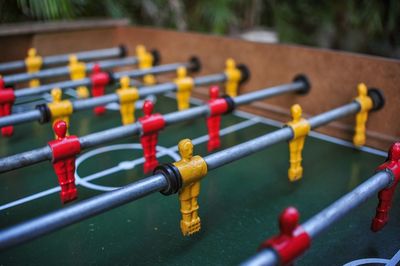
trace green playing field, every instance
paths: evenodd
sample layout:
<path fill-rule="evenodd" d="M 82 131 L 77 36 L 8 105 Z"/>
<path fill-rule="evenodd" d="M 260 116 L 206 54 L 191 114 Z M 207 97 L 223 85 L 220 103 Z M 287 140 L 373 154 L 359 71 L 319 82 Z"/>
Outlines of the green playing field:
<path fill-rule="evenodd" d="M 199 200 L 202 228 L 200 233 L 190 237 L 182 237 L 179 226 L 180 216 L 178 195 L 164 196 L 158 193 L 107 212 L 33 241 L 0 253 L 0 265 L 152 265 L 156 264 L 177 265 L 238 264 L 254 254 L 262 241 L 278 232 L 277 217 L 285 207 L 292 205 L 298 208 L 304 221 L 352 189 L 373 174 L 376 167 L 384 161 L 383 157 L 313 137 L 308 137 L 303 155 L 304 177 L 299 182 L 291 183 L 287 179 L 288 159 L 288 143 L 281 143 L 241 160 L 210 172 L 202 182 Z M 372 198 L 313 241 L 310 250 L 298 261 L 298 265 L 341 265 L 361 258 L 391 258 L 400 249 L 400 209 L 395 207 L 391 212 L 391 219 L 382 232 L 372 233 L 369 229 L 378 198 Z M 36 165 L 1 174 L 0 201 L 0 227 L 4 228 L 63 207 L 59 200 L 57 179 L 49 162 L 44 162 Z M 79 198 L 77 202 L 133 182 L 143 177 L 141 159 L 142 153 L 137 135 L 82 154 L 77 164 Z M 181 138 L 192 138 L 196 144 L 195 153 L 206 156 L 207 131 L 204 118 L 166 128 L 159 136 L 159 149 L 169 154 L 161 157 L 160 162 L 172 162 L 178 157 L 176 146 Z M 277 129 L 260 118 L 237 113 L 224 116 L 222 120 L 222 149 L 229 147 Z M 0 138 L 0 156 L 10 155 L 45 145 L 53 136 L 49 124 L 29 123 L 15 127 L 15 135 L 9 139 Z M 97 117 L 90 111 L 75 113 L 71 120 L 71 134 L 82 135 L 120 125 L 119 111 L 108 111 L 105 116 Z M 176 110 L 175 100 L 160 95 L 157 99 L 156 111 L 164 114 Z M 110 168 L 116 170 L 111 173 L 103 172 Z M 398 196 L 393 205 L 400 204 Z M 135 114 L 142 115 L 140 109 Z"/>

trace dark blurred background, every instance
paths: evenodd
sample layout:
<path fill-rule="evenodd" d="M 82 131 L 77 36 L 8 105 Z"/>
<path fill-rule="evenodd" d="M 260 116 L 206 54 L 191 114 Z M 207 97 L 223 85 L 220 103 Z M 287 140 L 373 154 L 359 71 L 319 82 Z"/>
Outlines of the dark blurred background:
<path fill-rule="evenodd" d="M 247 39 L 259 41 L 298 44 L 357 52 L 395 58 L 400 58 L 400 0 L 362 1 L 328 1 L 306 0 L 301 1 L 279 0 L 186 0 L 57 0 L 0 0 L 0 19 L 2 24 L 18 22 L 68 20 L 99 18 L 128 18 L 133 25 L 141 25 L 168 28 L 183 31 L 192 31 L 242 37 Z"/>

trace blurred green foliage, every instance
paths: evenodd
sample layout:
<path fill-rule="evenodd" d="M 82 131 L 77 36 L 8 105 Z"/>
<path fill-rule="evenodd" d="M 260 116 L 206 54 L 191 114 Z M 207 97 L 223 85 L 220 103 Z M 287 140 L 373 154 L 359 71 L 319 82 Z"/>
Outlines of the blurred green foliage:
<path fill-rule="evenodd" d="M 322 1 L 310 0 L 297 1 L 283 0 L 186 0 L 44 0 L 0 0 L 0 19 L 1 23 L 28 21 L 41 21 L 106 17 L 111 18 L 129 18 L 133 24 L 153 26 L 218 34 L 236 34 L 246 30 L 258 28 L 269 28 L 277 32 L 280 42 L 302 44 L 400 58 L 400 0 L 367 1 L 355 0 Z"/>

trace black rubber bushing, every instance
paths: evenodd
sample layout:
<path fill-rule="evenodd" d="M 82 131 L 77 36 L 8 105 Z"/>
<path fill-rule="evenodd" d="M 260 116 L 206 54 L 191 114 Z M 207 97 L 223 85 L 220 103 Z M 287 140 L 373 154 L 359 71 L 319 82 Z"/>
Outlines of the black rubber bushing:
<path fill-rule="evenodd" d="M 161 56 L 158 50 L 157 49 L 153 49 L 149 52 L 152 54 L 153 58 L 153 66 L 159 65 L 161 60 Z"/>
<path fill-rule="evenodd" d="M 180 173 L 178 169 L 175 165 L 171 164 L 165 164 L 157 166 L 154 170 L 152 174 L 161 174 L 165 176 L 168 182 L 168 187 L 160 192 L 164 195 L 170 195 L 174 194 L 178 192 L 182 186 L 182 179 Z"/>
<path fill-rule="evenodd" d="M 303 74 L 297 74 L 293 80 L 295 82 L 300 81 L 304 83 L 304 88 L 296 93 L 301 94 L 307 94 L 311 89 L 311 84 L 307 76 Z"/>
<path fill-rule="evenodd" d="M 383 93 L 380 89 L 376 88 L 369 88 L 368 91 L 368 96 L 372 99 L 373 103 L 372 111 L 376 111 L 379 110 L 383 108 L 385 104 L 385 99 Z"/>
<path fill-rule="evenodd" d="M 107 75 L 108 73 L 109 81 L 107 85 L 113 84 L 117 82 L 117 81 L 114 77 L 114 73 L 111 71 L 106 71 Z"/>
<path fill-rule="evenodd" d="M 233 99 L 233 98 L 228 95 L 225 95 L 221 97 L 224 98 L 226 101 L 228 105 L 228 111 L 227 109 L 226 113 L 231 113 L 236 107 L 235 103 Z"/>
<path fill-rule="evenodd" d="M 199 58 L 195 56 L 191 56 L 193 57 L 190 57 L 189 62 L 189 67 L 187 69 L 191 72 L 193 73 L 198 72 L 201 70 L 201 66 L 202 68 L 201 62 Z"/>
<path fill-rule="evenodd" d="M 119 45 L 120 52 L 119 57 L 120 57 L 122 58 L 127 56 L 128 52 L 126 46 L 122 44 Z"/>
<path fill-rule="evenodd" d="M 35 109 L 39 110 L 41 114 L 41 118 L 39 119 L 39 123 L 41 124 L 48 123 L 51 119 L 51 114 L 50 110 L 47 105 L 48 104 L 40 104 L 35 107 Z"/>
<path fill-rule="evenodd" d="M 250 78 L 251 77 L 249 68 L 244 64 L 240 64 L 236 67 L 241 71 L 241 78 L 239 82 L 239 84 L 242 84 L 249 80 Z"/>

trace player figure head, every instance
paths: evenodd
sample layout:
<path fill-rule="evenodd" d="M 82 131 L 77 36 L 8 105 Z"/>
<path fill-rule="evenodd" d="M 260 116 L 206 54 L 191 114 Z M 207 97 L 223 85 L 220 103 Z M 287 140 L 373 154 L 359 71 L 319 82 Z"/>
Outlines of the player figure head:
<path fill-rule="evenodd" d="M 295 121 L 299 121 L 302 115 L 302 109 L 300 105 L 298 104 L 296 104 L 291 107 L 291 114 L 294 122 Z"/>
<path fill-rule="evenodd" d="M 279 225 L 281 234 L 285 234 L 286 235 L 291 236 L 293 232 L 296 228 L 298 225 L 300 216 L 298 211 L 296 208 L 292 207 L 287 207 L 281 214 L 279 218 Z"/>
<path fill-rule="evenodd" d="M 69 59 L 71 65 L 72 64 L 76 64 L 78 61 L 77 56 L 73 55 L 71 55 Z"/>
<path fill-rule="evenodd" d="M 154 106 L 153 102 L 149 101 L 150 100 L 145 100 L 144 104 L 143 105 L 143 111 L 145 115 L 146 116 L 150 116 L 153 112 Z"/>
<path fill-rule="evenodd" d="M 210 86 L 209 91 L 210 99 L 217 99 L 219 96 L 219 87 L 216 85 L 212 86 Z"/>
<path fill-rule="evenodd" d="M 400 159 L 400 142 L 393 143 L 389 150 L 388 157 L 389 160 L 392 161 L 399 161 Z"/>
<path fill-rule="evenodd" d="M 178 145 L 179 152 L 181 156 L 182 159 L 190 160 L 193 156 L 193 145 L 190 139 L 184 139 L 180 141 Z"/>
<path fill-rule="evenodd" d="M 183 78 L 187 76 L 187 71 L 185 67 L 179 67 L 177 70 L 177 77 L 179 78 Z"/>
<path fill-rule="evenodd" d="M 228 58 L 226 61 L 226 68 L 230 70 L 236 68 L 236 66 L 235 62 L 232 58 Z"/>
<path fill-rule="evenodd" d="M 28 51 L 28 57 L 35 57 L 37 53 L 36 49 L 34 48 L 30 48 Z"/>
<path fill-rule="evenodd" d="M 62 92 L 60 88 L 55 88 L 51 90 L 51 95 L 53 99 L 54 102 L 57 102 L 61 101 L 62 96 Z"/>
<path fill-rule="evenodd" d="M 145 54 L 146 50 L 144 46 L 142 45 L 137 45 L 136 48 L 136 52 L 138 56 L 141 56 Z"/>
<path fill-rule="evenodd" d="M 130 78 L 128 76 L 124 76 L 120 78 L 120 82 L 121 88 L 129 88 L 130 84 Z"/>
<path fill-rule="evenodd" d="M 358 92 L 358 96 L 360 97 L 367 96 L 367 88 L 365 84 L 364 83 L 360 83 L 360 85 L 359 83 L 357 88 Z"/>
<path fill-rule="evenodd" d="M 58 139 L 60 140 L 65 138 L 67 131 L 67 124 L 66 122 L 62 120 L 59 120 L 55 122 L 53 126 L 53 129 Z"/>
<path fill-rule="evenodd" d="M 99 63 L 95 63 L 93 67 L 92 73 L 100 73 L 101 71 L 101 69 Z"/>

